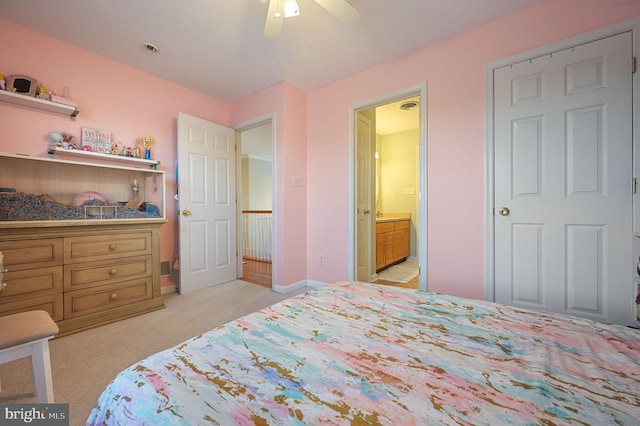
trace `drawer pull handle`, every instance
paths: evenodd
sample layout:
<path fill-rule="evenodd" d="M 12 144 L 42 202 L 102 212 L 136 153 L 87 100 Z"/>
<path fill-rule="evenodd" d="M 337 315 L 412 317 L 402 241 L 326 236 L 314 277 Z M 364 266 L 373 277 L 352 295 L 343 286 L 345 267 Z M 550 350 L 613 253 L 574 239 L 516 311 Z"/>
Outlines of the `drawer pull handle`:
<path fill-rule="evenodd" d="M 7 286 L 7 284 L 5 283 L 0 283 L 0 293 L 2 293 L 2 292 Z"/>
<path fill-rule="evenodd" d="M 111 269 L 109 272 L 110 276 L 111 274 L 112 276 L 117 274 L 117 269 L 113 268 L 115 269 Z"/>
<path fill-rule="evenodd" d="M 115 244 L 111 244 L 109 247 L 110 250 L 112 251 L 116 249 L 117 247 L 117 245 Z"/>
<path fill-rule="evenodd" d="M 117 298 L 119 296 L 115 293 L 114 293 L 110 296 L 110 300 L 115 301 Z"/>
<path fill-rule="evenodd" d="M 4 273 L 8 272 L 8 269 L 4 268 L 2 269 L 0 269 L 0 273 Z"/>

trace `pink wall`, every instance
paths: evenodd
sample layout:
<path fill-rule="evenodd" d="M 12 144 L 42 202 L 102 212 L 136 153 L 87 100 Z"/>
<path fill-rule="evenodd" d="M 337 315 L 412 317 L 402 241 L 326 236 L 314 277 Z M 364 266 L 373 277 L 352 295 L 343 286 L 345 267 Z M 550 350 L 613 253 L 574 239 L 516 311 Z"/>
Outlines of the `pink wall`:
<path fill-rule="evenodd" d="M 296 175 L 306 179 L 306 93 L 285 82 L 270 87 L 240 100 L 232 105 L 232 115 L 231 122 L 235 125 L 261 117 L 267 114 L 273 114 L 273 123 L 275 136 L 274 163 L 275 178 L 274 183 L 274 219 L 275 247 L 274 284 L 284 286 L 306 280 L 307 274 L 306 268 L 307 188 L 306 182 L 302 187 L 293 187 L 291 178 Z"/>
<path fill-rule="evenodd" d="M 166 172 L 166 201 L 168 222 L 161 227 L 161 260 L 171 260 L 177 247 L 177 227 L 176 202 L 172 199 L 175 192 L 175 181 L 177 113 L 182 111 L 226 126 L 230 125 L 230 105 L 168 81 L 157 78 L 97 55 L 0 19 L 0 40 L 19 40 L 19 43 L 2 43 L 0 71 L 6 75 L 21 74 L 32 76 L 51 88 L 61 91 L 64 86 L 69 86 L 73 100 L 78 102 L 81 111 L 75 122 L 61 115 L 7 104 L 0 102 L 0 151 L 46 157 L 50 140 L 47 134 L 52 131 L 67 131 L 79 137 L 81 127 L 88 127 L 109 130 L 116 141 L 132 146 L 136 138 L 147 133 L 156 139 L 152 148 L 153 158 L 162 161 L 158 169 Z M 175 277 L 163 278 L 162 285 L 169 285 Z"/>
<path fill-rule="evenodd" d="M 427 81 L 428 177 L 427 199 L 428 223 L 428 284 L 430 290 L 477 298 L 484 298 L 484 186 L 484 65 L 489 62 L 626 19 L 640 15 L 640 2 L 607 0 L 548 0 L 529 9 L 375 67 L 316 91 L 308 95 L 308 227 L 308 277 L 312 280 L 328 282 L 348 278 L 349 132 L 349 106 Z M 327 256 L 324 266 L 317 262 L 319 255 Z"/>
<path fill-rule="evenodd" d="M 160 169 L 166 172 L 166 201 L 168 222 L 162 226 L 161 256 L 162 260 L 171 260 L 177 250 L 177 203 L 172 199 L 175 192 L 177 113 L 184 112 L 226 126 L 253 119 L 268 113 L 274 113 L 276 134 L 276 208 L 278 212 L 276 257 L 279 261 L 274 282 L 284 286 L 306 280 L 306 184 L 302 187 L 292 187 L 291 176 L 306 177 L 306 94 L 288 83 L 282 83 L 263 90 L 236 103 L 232 120 L 231 105 L 70 45 L 0 19 L 0 39 L 21 41 L 2 48 L 3 62 L 0 71 L 6 75 L 21 74 L 33 76 L 51 88 L 61 91 L 64 86 L 70 87 L 73 99 L 78 102 L 81 111 L 75 123 L 61 115 L 7 104 L 0 102 L 0 151 L 46 157 L 50 141 L 47 133 L 56 130 L 79 135 L 82 126 L 109 130 L 114 140 L 130 146 L 138 136 L 149 134 L 154 137 L 153 158 L 161 161 Z M 162 286 L 172 285 L 177 275 L 162 280 Z"/>

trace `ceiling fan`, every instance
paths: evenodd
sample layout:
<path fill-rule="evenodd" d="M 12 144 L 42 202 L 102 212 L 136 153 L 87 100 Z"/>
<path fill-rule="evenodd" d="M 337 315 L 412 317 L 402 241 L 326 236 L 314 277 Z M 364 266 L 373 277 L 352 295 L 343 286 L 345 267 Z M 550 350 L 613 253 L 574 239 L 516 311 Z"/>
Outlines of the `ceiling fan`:
<path fill-rule="evenodd" d="M 281 30 L 283 18 L 295 16 L 299 15 L 300 13 L 296 0 L 263 0 L 269 1 L 269 5 L 266 20 L 264 32 L 265 36 L 269 38 L 274 38 L 278 36 Z M 359 17 L 359 11 L 345 0 L 313 0 L 318 4 L 341 21 L 347 23 L 354 23 Z"/>

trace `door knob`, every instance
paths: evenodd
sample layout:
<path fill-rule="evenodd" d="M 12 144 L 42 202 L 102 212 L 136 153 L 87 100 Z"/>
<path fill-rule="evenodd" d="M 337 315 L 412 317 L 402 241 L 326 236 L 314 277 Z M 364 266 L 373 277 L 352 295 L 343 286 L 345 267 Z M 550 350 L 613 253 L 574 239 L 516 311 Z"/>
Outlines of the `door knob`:
<path fill-rule="evenodd" d="M 369 209 L 365 209 L 363 213 L 366 215 L 371 213 L 371 210 Z"/>
<path fill-rule="evenodd" d="M 183 210 L 183 213 L 182 211 L 183 216 L 190 216 L 191 214 L 192 213 L 188 210 Z"/>
<path fill-rule="evenodd" d="M 511 213 L 510 212 L 509 208 L 505 207 L 503 207 L 499 209 L 499 214 L 503 216 L 507 216 Z"/>

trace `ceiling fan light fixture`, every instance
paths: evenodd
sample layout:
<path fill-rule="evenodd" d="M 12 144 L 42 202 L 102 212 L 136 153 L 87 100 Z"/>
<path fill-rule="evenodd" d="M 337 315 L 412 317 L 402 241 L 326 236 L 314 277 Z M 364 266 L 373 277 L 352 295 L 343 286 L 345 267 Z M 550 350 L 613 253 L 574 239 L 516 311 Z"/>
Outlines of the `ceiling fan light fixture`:
<path fill-rule="evenodd" d="M 265 38 L 274 38 L 279 35 L 283 24 L 284 18 L 296 16 L 300 15 L 299 7 L 296 0 L 268 0 L 268 7 L 264 31 Z M 348 0 L 313 0 L 318 4 L 341 21 L 348 24 L 355 23 L 359 17 L 359 11 L 351 5 Z"/>
<path fill-rule="evenodd" d="M 284 11 L 284 17 L 290 17 L 299 16 L 300 14 L 299 7 L 296 0 L 286 0 L 284 3 L 283 7 Z"/>

